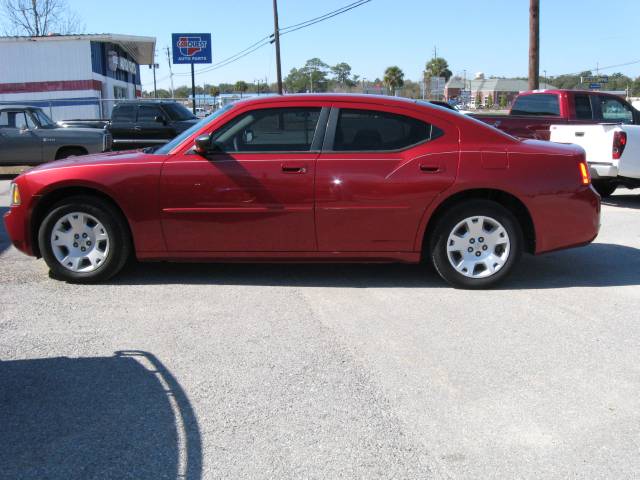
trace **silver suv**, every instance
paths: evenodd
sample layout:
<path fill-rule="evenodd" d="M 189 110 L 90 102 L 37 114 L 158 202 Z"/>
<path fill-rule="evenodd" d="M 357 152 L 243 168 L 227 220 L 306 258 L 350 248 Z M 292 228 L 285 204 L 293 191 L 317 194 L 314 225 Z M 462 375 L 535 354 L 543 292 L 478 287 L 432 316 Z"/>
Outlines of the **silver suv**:
<path fill-rule="evenodd" d="M 103 152 L 111 149 L 112 138 L 110 134 L 104 130 L 98 130 L 90 128 L 63 128 L 54 123 L 41 109 L 33 106 L 5 105 L 0 107 L 0 165 L 34 165 L 64 158 L 69 156 Z"/>

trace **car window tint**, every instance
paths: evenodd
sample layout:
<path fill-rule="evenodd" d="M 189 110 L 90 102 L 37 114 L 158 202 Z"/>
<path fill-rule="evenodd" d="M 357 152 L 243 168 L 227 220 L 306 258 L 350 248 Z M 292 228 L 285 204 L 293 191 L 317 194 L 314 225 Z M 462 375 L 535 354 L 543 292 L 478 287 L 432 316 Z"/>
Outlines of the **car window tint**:
<path fill-rule="evenodd" d="M 136 109 L 136 105 L 121 105 L 115 107 L 112 116 L 112 121 L 116 121 L 131 122 L 135 121 Z"/>
<path fill-rule="evenodd" d="M 593 117 L 591 104 L 590 99 L 588 95 L 575 95 L 574 99 L 576 119 L 587 120 L 591 120 Z"/>
<path fill-rule="evenodd" d="M 306 151 L 310 150 L 316 128 L 320 114 L 321 108 L 302 107 L 298 108 L 282 108 L 254 110 L 239 116 L 214 133 L 212 140 L 218 148 L 228 152 L 255 151 Z"/>
<path fill-rule="evenodd" d="M 29 128 L 29 127 L 26 116 L 24 112 L 17 112 L 15 116 L 15 128 L 21 129 L 25 129 Z"/>
<path fill-rule="evenodd" d="M 516 115 L 540 115 L 559 116 L 560 114 L 558 95 L 554 94 L 533 94 L 531 95 L 521 95 L 517 97 L 511 110 L 511 114 Z"/>
<path fill-rule="evenodd" d="M 0 112 L 0 128 L 15 128 L 15 112 L 11 112 L 4 111 Z"/>
<path fill-rule="evenodd" d="M 145 122 L 153 122 L 157 116 L 163 116 L 164 118 L 163 112 L 158 106 L 154 106 L 140 105 L 138 111 L 138 121 Z"/>
<path fill-rule="evenodd" d="M 397 150 L 429 140 L 441 135 L 442 131 L 431 125 L 411 117 L 378 111 L 346 109 L 340 109 L 336 130 L 333 151 L 354 151 Z"/>
<path fill-rule="evenodd" d="M 600 99 L 602 115 L 603 120 L 606 121 L 626 123 L 633 123 L 633 114 L 630 107 L 622 102 L 614 98 L 601 96 Z"/>

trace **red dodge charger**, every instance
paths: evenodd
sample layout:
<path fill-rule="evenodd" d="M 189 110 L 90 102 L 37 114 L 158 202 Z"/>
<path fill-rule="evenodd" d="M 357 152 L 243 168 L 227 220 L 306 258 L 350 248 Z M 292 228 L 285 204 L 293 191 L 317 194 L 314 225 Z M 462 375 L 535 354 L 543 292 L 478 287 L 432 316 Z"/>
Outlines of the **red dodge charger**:
<path fill-rule="evenodd" d="M 428 258 L 445 280 L 456 287 L 481 288 L 494 285 L 511 271 L 523 251 L 534 254 L 590 243 L 599 232 L 600 198 L 592 189 L 583 151 L 579 147 L 514 138 L 483 123 L 450 110 L 419 101 L 375 96 L 337 95 L 287 95 L 250 99 L 219 110 L 160 148 L 75 157 L 42 165 L 16 177 L 11 189 L 11 207 L 4 220 L 14 245 L 26 254 L 44 258 L 55 278 L 76 282 L 104 281 L 118 272 L 133 254 L 138 260 L 245 261 L 417 262 Z"/>

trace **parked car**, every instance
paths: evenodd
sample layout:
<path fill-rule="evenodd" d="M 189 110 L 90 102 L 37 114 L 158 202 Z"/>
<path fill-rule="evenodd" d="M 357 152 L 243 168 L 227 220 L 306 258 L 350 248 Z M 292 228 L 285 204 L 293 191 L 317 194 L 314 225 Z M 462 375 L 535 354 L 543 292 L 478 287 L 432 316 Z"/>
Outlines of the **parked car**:
<path fill-rule="evenodd" d="M 517 137 L 549 140 L 550 136 L 549 131 L 550 126 L 560 124 L 579 125 L 605 123 L 611 122 L 629 124 L 640 124 L 640 113 L 627 102 L 619 96 L 595 91 L 565 90 L 542 90 L 523 92 L 516 98 L 508 115 L 470 114 L 475 118 L 491 125 Z"/>
<path fill-rule="evenodd" d="M 81 128 L 60 128 L 39 108 L 30 106 L 8 105 L 0 106 L 0 165 L 35 165 L 74 155 L 82 155 L 107 151 L 111 148 L 111 135 L 107 132 Z"/>
<path fill-rule="evenodd" d="M 599 231 L 600 198 L 591 187 L 584 152 L 581 147 L 529 140 L 522 141 L 467 116 L 424 102 L 390 97 L 318 94 L 281 96 L 247 100 L 224 107 L 158 149 L 110 153 L 54 162 L 18 175 L 11 187 L 11 205 L 4 222 L 15 246 L 26 254 L 44 258 L 54 277 L 73 282 L 102 282 L 118 272 L 132 254 L 139 260 L 391 262 L 416 263 L 428 258 L 442 277 L 455 287 L 478 288 L 490 287 L 508 275 L 523 252 L 540 253 L 590 243 Z"/>
<path fill-rule="evenodd" d="M 64 127 L 80 127 L 105 128 L 113 136 L 113 149 L 118 150 L 163 145 L 180 133 L 197 123 L 198 119 L 192 112 L 183 105 L 174 101 L 158 100 L 140 100 L 138 101 L 123 101 L 114 106 L 110 119 L 68 120 L 60 121 L 59 124 Z"/>
<path fill-rule="evenodd" d="M 640 188 L 640 125 L 598 124 L 600 125 L 552 125 L 550 131 L 550 139 L 555 142 L 576 144 L 582 147 L 586 152 L 586 159 L 589 166 L 593 185 L 600 195 L 604 197 L 610 196 L 619 185 L 629 188 Z"/>

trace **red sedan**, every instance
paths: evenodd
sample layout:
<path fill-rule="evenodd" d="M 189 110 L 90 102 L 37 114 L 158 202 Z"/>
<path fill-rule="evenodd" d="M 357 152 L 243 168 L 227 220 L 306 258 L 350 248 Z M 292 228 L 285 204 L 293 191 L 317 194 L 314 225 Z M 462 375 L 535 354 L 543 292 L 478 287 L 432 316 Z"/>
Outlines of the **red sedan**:
<path fill-rule="evenodd" d="M 592 242 L 599 229 L 600 199 L 591 187 L 583 151 L 577 147 L 514 138 L 490 126 L 450 110 L 419 101 L 373 96 L 337 95 L 294 95 L 266 97 L 240 102 L 217 111 L 161 148 L 84 156 L 49 163 L 22 174 L 12 183 L 12 205 L 4 220 L 14 245 L 26 254 L 43 257 L 55 277 L 74 282 L 97 282 L 115 275 L 133 254 L 138 260 L 395 262 L 417 262 L 429 258 L 444 279 L 456 287 L 481 288 L 493 285 L 510 273 L 522 252 L 537 254 Z"/>

